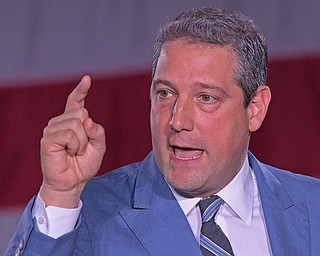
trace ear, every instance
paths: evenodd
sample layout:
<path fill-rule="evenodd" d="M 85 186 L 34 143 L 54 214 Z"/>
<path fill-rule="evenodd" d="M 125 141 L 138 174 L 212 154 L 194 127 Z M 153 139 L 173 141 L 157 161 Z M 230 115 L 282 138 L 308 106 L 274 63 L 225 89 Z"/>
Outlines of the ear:
<path fill-rule="evenodd" d="M 267 113 L 268 107 L 271 100 L 271 92 L 268 86 L 262 85 L 257 88 L 257 90 L 249 104 L 247 108 L 247 110 L 249 121 L 249 132 L 253 132 L 259 129 L 263 122 Z"/>

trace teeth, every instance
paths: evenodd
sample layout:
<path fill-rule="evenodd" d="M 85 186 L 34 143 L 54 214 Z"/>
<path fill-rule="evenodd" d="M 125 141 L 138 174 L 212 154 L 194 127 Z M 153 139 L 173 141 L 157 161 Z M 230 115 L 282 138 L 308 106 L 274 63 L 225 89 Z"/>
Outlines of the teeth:
<path fill-rule="evenodd" d="M 199 155 L 191 157 L 186 158 L 180 157 L 176 155 L 176 158 L 180 160 L 193 160 L 198 158 L 202 155 Z"/>
<path fill-rule="evenodd" d="M 174 153 L 177 159 L 185 161 L 192 160 L 194 160 L 200 158 L 203 152 L 203 150 L 195 149 L 190 149 L 184 148 L 174 147 Z"/>

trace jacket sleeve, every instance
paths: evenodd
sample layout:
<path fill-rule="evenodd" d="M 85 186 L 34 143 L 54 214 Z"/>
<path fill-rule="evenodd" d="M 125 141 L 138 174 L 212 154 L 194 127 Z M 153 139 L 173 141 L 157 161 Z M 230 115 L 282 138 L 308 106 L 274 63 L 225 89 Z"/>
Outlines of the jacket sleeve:
<path fill-rule="evenodd" d="M 35 228 L 35 221 L 32 217 L 32 208 L 35 201 L 35 197 L 30 200 L 27 206 L 22 215 L 16 231 L 9 243 L 8 247 L 5 253 L 5 256 L 20 255 L 28 256 L 49 255 L 92 255 L 91 250 L 91 246 L 85 243 L 82 243 L 78 233 L 85 233 L 83 232 L 79 232 L 81 228 L 81 215 L 78 221 L 74 230 L 56 239 L 50 237 L 42 233 Z M 76 245 L 80 245 L 80 247 Z"/>

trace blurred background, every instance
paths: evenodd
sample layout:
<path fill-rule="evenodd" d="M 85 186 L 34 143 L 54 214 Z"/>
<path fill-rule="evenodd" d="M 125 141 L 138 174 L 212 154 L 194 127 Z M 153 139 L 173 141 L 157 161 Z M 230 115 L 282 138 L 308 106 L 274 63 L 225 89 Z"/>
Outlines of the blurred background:
<path fill-rule="evenodd" d="M 260 160 L 272 165 L 299 173 L 320 177 L 320 14 L 320 2 L 316 0 L 272 0 L 266 1 L 248 0 L 244 1 L 184 0 L 140 0 L 122 1 L 116 0 L 68 1 L 30 0 L 32 1 L 2 0 L 0 4 L 0 190 L 0 255 L 2 255 L 15 229 L 23 209 L 32 196 L 36 194 L 41 184 L 41 173 L 39 157 L 39 142 L 42 136 L 42 131 L 51 117 L 62 113 L 67 96 L 84 74 L 91 74 L 94 83 L 87 100 L 87 107 L 92 117 L 106 128 L 108 149 L 106 156 L 99 174 L 132 162 L 142 160 L 151 149 L 149 125 L 149 91 L 153 43 L 158 27 L 174 17 L 186 9 L 203 6 L 216 6 L 231 10 L 240 11 L 253 19 L 268 40 L 270 58 L 268 84 L 271 88 L 273 96 L 268 115 L 262 128 L 253 135 L 250 149 Z"/>

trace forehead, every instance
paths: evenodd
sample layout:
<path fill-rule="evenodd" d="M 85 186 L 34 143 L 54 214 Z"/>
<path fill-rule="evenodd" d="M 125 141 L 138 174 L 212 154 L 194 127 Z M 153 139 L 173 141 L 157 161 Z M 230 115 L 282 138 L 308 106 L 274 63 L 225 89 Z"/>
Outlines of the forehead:
<path fill-rule="evenodd" d="M 186 79 L 187 80 L 197 77 L 203 79 L 209 79 L 228 77 L 233 78 L 234 71 L 236 63 L 236 55 L 229 45 L 224 47 L 210 44 L 193 42 L 183 39 L 179 39 L 174 41 L 165 43 L 162 47 L 158 61 L 157 68 L 155 71 L 155 77 L 160 77 L 169 75 Z"/>
<path fill-rule="evenodd" d="M 201 42 L 196 41 L 192 41 L 186 38 L 178 39 L 164 43 L 161 49 L 159 56 L 158 62 L 165 60 L 169 57 L 173 59 L 173 57 L 178 57 L 177 59 L 182 61 L 185 59 L 192 57 L 194 61 L 201 58 L 209 61 L 213 61 L 219 57 L 233 64 L 237 59 L 237 55 L 231 46 L 223 46 L 217 45 Z"/>

